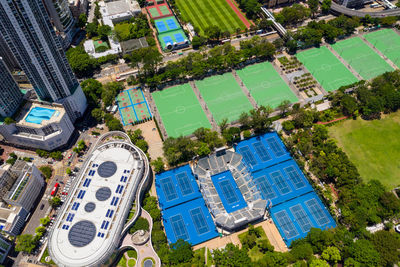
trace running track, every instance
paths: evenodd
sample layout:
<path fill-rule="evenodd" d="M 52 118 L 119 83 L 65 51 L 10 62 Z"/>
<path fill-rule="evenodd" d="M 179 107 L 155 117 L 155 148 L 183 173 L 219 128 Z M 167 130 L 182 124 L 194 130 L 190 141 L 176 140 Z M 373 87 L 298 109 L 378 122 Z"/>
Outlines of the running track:
<path fill-rule="evenodd" d="M 233 0 L 226 0 L 227 2 L 236 14 L 238 16 L 248 29 L 249 29 L 251 24 L 249 22 L 243 15 L 240 11 L 232 1 L 235 1 Z"/>

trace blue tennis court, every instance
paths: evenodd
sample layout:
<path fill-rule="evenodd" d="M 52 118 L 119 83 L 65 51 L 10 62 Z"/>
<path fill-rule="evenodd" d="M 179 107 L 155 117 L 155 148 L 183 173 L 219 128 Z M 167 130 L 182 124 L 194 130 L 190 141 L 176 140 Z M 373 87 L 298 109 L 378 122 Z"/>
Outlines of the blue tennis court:
<path fill-rule="evenodd" d="M 182 35 L 181 33 L 178 33 L 174 34 L 174 35 L 176 42 L 180 43 L 185 41 L 185 39 Z"/>
<path fill-rule="evenodd" d="M 165 21 L 156 21 L 155 24 L 158 30 L 158 32 L 163 32 L 167 31 L 167 27 L 164 22 Z"/>
<path fill-rule="evenodd" d="M 313 191 L 313 189 L 294 160 L 289 160 L 281 163 L 252 173 L 253 176 L 253 180 L 260 191 L 263 198 L 271 201 L 273 206 L 274 206 L 300 195 Z"/>
<path fill-rule="evenodd" d="M 169 243 L 175 243 L 178 239 L 182 239 L 193 245 L 198 244 L 218 236 L 218 233 L 210 214 L 206 206 L 203 198 L 198 198 L 164 210 L 162 212 L 163 222 L 167 237 Z"/>
<path fill-rule="evenodd" d="M 167 35 L 168 36 L 164 36 L 163 39 L 165 43 L 168 43 L 173 44 L 173 41 L 171 37 Z"/>
<path fill-rule="evenodd" d="M 167 24 L 169 29 L 174 30 L 172 29 L 177 29 L 178 27 L 178 26 L 173 19 L 167 19 L 165 20 Z"/>
<path fill-rule="evenodd" d="M 226 211 L 226 212 L 230 213 L 243 208 L 247 206 L 247 204 L 244 199 L 230 171 L 226 171 L 215 175 L 211 177 L 212 181 Z"/>
<path fill-rule="evenodd" d="M 275 131 L 274 133 L 267 133 L 263 135 L 251 138 L 247 140 L 243 141 L 236 145 L 235 150 L 243 156 L 243 161 L 252 172 L 263 169 L 270 166 L 277 164 L 280 162 L 291 159 L 290 153 L 287 151 L 285 146 Z"/>
<path fill-rule="evenodd" d="M 305 237 L 312 227 L 316 228 L 325 229 L 336 227 L 336 224 L 332 217 L 315 192 L 312 191 L 304 195 L 302 195 L 272 207 L 270 211 L 271 215 L 287 246 L 290 246 L 291 242 L 296 239 Z"/>
<path fill-rule="evenodd" d="M 184 166 L 167 171 L 156 175 L 155 184 L 158 197 L 159 201 L 159 205 L 162 210 L 166 209 L 184 202 L 189 201 L 196 198 L 202 197 L 197 184 L 194 177 L 192 173 L 189 165 L 184 165 Z"/>

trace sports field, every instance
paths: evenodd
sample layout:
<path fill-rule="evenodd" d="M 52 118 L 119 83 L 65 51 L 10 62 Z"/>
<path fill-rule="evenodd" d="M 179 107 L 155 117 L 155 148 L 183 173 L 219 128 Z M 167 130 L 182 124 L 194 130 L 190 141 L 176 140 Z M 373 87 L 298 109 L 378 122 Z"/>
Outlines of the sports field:
<path fill-rule="evenodd" d="M 247 112 L 253 108 L 251 104 L 247 98 L 231 73 L 224 73 L 226 74 L 214 76 L 201 80 L 195 82 L 214 118 L 218 124 L 224 119 L 227 118 L 229 123 L 230 122 L 237 120 L 242 112 Z"/>
<path fill-rule="evenodd" d="M 329 134 L 338 141 L 338 145 L 346 152 L 350 159 L 356 166 L 362 178 L 367 181 L 374 179 L 380 180 L 389 190 L 400 185 L 400 165 L 399 161 L 400 155 L 400 140 L 398 137 L 400 130 L 400 111 L 386 116 L 380 120 L 365 121 L 361 119 L 353 120 L 348 120 L 337 124 L 329 128 Z"/>
<path fill-rule="evenodd" d="M 351 84 L 358 81 L 358 80 L 340 61 L 335 55 L 331 53 L 327 47 L 321 46 L 322 47 L 310 49 L 296 54 L 296 56 L 300 62 L 304 64 L 305 66 L 322 86 L 327 92 L 332 91 L 337 89 L 342 86 Z"/>
<path fill-rule="evenodd" d="M 176 0 L 176 3 L 182 15 L 184 20 L 192 22 L 193 26 L 198 27 L 202 33 L 208 27 L 214 25 L 218 26 L 223 32 L 228 31 L 231 33 L 235 33 L 237 28 L 246 29 L 246 26 L 231 7 L 226 0 Z"/>
<path fill-rule="evenodd" d="M 400 36 L 395 32 L 391 29 L 383 29 L 383 30 L 372 32 L 365 35 L 364 36 L 371 44 L 381 52 L 388 58 L 398 67 L 400 67 L 400 53 L 399 55 L 400 47 Z"/>
<path fill-rule="evenodd" d="M 197 129 L 201 127 L 212 128 L 198 101 L 190 85 L 188 84 L 184 84 L 152 93 L 153 98 L 155 102 L 163 123 L 166 129 L 168 136 L 173 137 L 177 137 L 181 135 L 190 135 Z"/>
<path fill-rule="evenodd" d="M 333 49 L 348 63 L 352 66 L 354 70 L 358 72 L 364 79 L 370 79 L 375 77 L 385 72 L 393 71 L 393 68 L 388 64 L 376 53 L 365 43 L 358 37 L 347 39 L 336 43 L 332 45 Z"/>
<path fill-rule="evenodd" d="M 293 103 L 298 101 L 298 99 L 288 86 L 282 79 L 273 67 L 270 62 L 263 62 L 265 63 L 255 64 L 247 67 L 236 72 L 245 85 L 249 90 L 251 94 L 256 101 L 258 105 L 269 105 L 274 108 L 278 106 L 283 100 L 288 100 Z"/>
<path fill-rule="evenodd" d="M 123 126 L 139 122 L 144 121 L 152 117 L 148 104 L 140 87 L 136 87 L 120 92 L 116 98 L 116 103 L 117 103 L 122 120 Z"/>

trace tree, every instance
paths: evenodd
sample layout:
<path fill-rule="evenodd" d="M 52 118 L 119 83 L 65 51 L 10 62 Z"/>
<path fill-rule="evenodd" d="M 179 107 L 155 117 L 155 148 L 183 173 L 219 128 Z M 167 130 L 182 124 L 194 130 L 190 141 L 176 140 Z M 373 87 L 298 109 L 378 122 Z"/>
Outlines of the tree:
<path fill-rule="evenodd" d="M 94 79 L 88 79 L 84 81 L 81 84 L 82 89 L 88 101 L 88 105 L 95 107 L 99 106 L 99 104 L 103 90 L 103 85 L 98 81 Z"/>
<path fill-rule="evenodd" d="M 4 122 L 6 125 L 10 125 L 11 124 L 16 123 L 16 121 L 10 117 L 6 117 L 4 120 Z"/>
<path fill-rule="evenodd" d="M 81 13 L 79 16 L 78 20 L 76 26 L 77 24 L 77 27 L 81 28 L 85 27 L 85 26 L 87 22 L 87 15 L 85 13 Z"/>
<path fill-rule="evenodd" d="M 63 159 L 63 156 L 61 151 L 54 151 L 50 153 L 49 156 L 53 159 L 59 161 Z"/>
<path fill-rule="evenodd" d="M 42 166 L 38 169 L 41 171 L 45 178 L 47 180 L 51 178 L 53 170 L 50 166 Z"/>
<path fill-rule="evenodd" d="M 139 217 L 135 222 L 133 226 L 129 229 L 130 234 L 132 234 L 139 230 L 149 231 L 149 224 L 148 220 L 142 217 Z"/>
<path fill-rule="evenodd" d="M 227 129 L 228 125 L 228 119 L 226 118 L 224 118 L 219 124 L 220 131 L 222 132 L 226 131 L 224 130 Z"/>
<path fill-rule="evenodd" d="M 271 125 L 272 123 L 271 119 L 269 117 L 273 110 L 270 106 L 263 106 L 261 105 L 258 109 L 250 111 L 250 115 L 251 119 L 250 125 L 256 133 L 262 133 L 267 131 Z"/>
<path fill-rule="evenodd" d="M 371 241 L 376 250 L 380 255 L 380 261 L 379 266 L 392 266 L 400 260 L 400 255 L 399 251 L 400 247 L 400 243 L 399 239 L 395 236 L 397 233 L 394 234 L 390 232 L 386 231 L 378 231 L 371 236 Z"/>
<path fill-rule="evenodd" d="M 66 174 L 69 175 L 73 174 L 72 173 L 71 169 L 69 168 L 66 169 Z"/>
<path fill-rule="evenodd" d="M 329 13 L 330 7 L 331 9 L 332 0 L 323 0 L 321 4 L 321 10 L 323 14 L 325 14 Z"/>
<path fill-rule="evenodd" d="M 42 226 L 40 226 L 36 228 L 35 231 L 36 235 L 41 236 L 39 237 L 43 236 L 43 235 L 46 231 L 46 227 Z"/>
<path fill-rule="evenodd" d="M 85 51 L 82 46 L 78 46 L 75 48 L 70 47 L 66 53 L 67 58 L 70 65 L 75 74 L 80 78 L 85 77 L 92 76 L 95 69 L 96 70 L 99 66 L 99 65 L 96 59 L 89 56 Z"/>
<path fill-rule="evenodd" d="M 123 131 L 123 126 L 119 120 L 115 118 L 111 118 L 113 119 L 106 121 L 106 126 L 108 127 L 109 131 Z"/>
<path fill-rule="evenodd" d="M 315 259 L 311 261 L 309 265 L 311 267 L 330 267 L 330 265 L 325 260 L 321 259 Z"/>
<path fill-rule="evenodd" d="M 55 196 L 56 197 L 52 197 L 50 200 L 49 198 L 49 204 L 53 207 L 51 208 L 56 208 L 61 205 L 61 199 L 59 197 Z"/>
<path fill-rule="evenodd" d="M 307 2 L 308 6 L 310 9 L 312 16 L 314 17 L 318 10 L 319 5 L 319 1 L 317 0 L 308 0 Z"/>
<path fill-rule="evenodd" d="M 234 267 L 251 266 L 251 261 L 245 249 L 241 249 L 237 246 L 233 245 L 232 243 L 228 243 L 223 249 L 215 249 L 213 252 L 215 266 L 229 266 Z"/>
<path fill-rule="evenodd" d="M 197 149 L 197 154 L 199 157 L 203 157 L 208 155 L 212 152 L 211 151 L 206 143 L 202 142 L 201 141 Z"/>
<path fill-rule="evenodd" d="M 198 49 L 206 43 L 206 39 L 204 37 L 200 36 L 194 36 L 192 40 L 192 43 L 193 49 Z"/>
<path fill-rule="evenodd" d="M 99 37 L 103 40 L 107 40 L 108 36 L 111 32 L 111 27 L 108 25 L 103 25 L 99 26 L 97 30 Z"/>
<path fill-rule="evenodd" d="M 98 35 L 97 31 L 98 29 L 98 24 L 91 22 L 93 23 L 88 23 L 86 26 L 86 31 L 89 39 L 90 38 L 91 38 Z"/>
<path fill-rule="evenodd" d="M 145 153 L 147 153 L 149 147 L 147 142 L 143 139 L 140 139 L 134 144 L 138 147 Z"/>
<path fill-rule="evenodd" d="M 238 121 L 244 129 L 250 128 L 250 122 L 251 120 L 249 114 L 246 112 L 242 112 L 239 117 Z"/>
<path fill-rule="evenodd" d="M 40 221 L 41 225 L 46 226 L 50 223 L 50 221 L 49 217 L 43 217 L 45 218 L 40 218 Z"/>
<path fill-rule="evenodd" d="M 188 242 L 178 238 L 177 242 L 170 244 L 170 256 L 169 258 L 171 263 L 176 265 L 181 263 L 190 262 L 190 261 L 193 257 L 193 252 L 192 247 Z"/>
<path fill-rule="evenodd" d="M 221 30 L 218 26 L 214 25 L 207 27 L 204 31 L 205 36 L 209 39 L 212 40 L 218 40 L 220 38 L 221 34 Z"/>
<path fill-rule="evenodd" d="M 160 157 L 157 158 L 157 159 L 151 162 L 152 167 L 153 166 L 156 173 L 160 173 L 164 171 L 164 163 L 162 158 Z"/>
<path fill-rule="evenodd" d="M 91 111 L 91 113 L 92 117 L 99 123 L 101 123 L 103 120 L 104 116 L 104 112 L 100 108 L 96 108 Z"/>
<path fill-rule="evenodd" d="M 289 110 L 291 102 L 288 100 L 283 100 L 278 106 L 277 108 L 280 112 L 282 117 L 286 117 L 287 113 Z"/>
<path fill-rule="evenodd" d="M 309 260 L 313 254 L 313 250 L 310 244 L 306 242 L 303 242 L 299 243 L 293 243 L 292 248 L 290 251 L 290 253 L 293 258 L 293 260 Z"/>
<path fill-rule="evenodd" d="M 28 234 L 24 234 L 24 235 L 17 236 L 15 250 L 17 251 L 21 251 L 26 252 L 30 254 L 37 245 L 37 241 L 32 235 Z"/>
<path fill-rule="evenodd" d="M 372 243 L 369 241 L 365 239 L 360 239 L 356 241 L 355 241 L 350 250 L 351 255 L 354 260 L 366 266 L 378 266 L 381 259 L 379 254 L 375 249 Z"/>
<path fill-rule="evenodd" d="M 321 257 L 325 260 L 332 264 L 336 264 L 337 262 L 341 260 L 341 257 L 339 249 L 333 246 L 329 246 L 331 247 L 328 247 L 322 252 Z"/>

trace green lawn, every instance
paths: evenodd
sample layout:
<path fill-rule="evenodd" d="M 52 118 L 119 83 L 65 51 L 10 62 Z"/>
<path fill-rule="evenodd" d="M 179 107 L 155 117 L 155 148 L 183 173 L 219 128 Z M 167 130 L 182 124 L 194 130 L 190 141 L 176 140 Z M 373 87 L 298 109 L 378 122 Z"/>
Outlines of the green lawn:
<path fill-rule="evenodd" d="M 151 93 L 152 95 L 163 123 L 166 129 L 168 136 L 173 137 L 178 137 L 182 135 L 186 136 L 191 134 L 200 127 L 211 128 L 211 125 L 201 107 L 194 92 L 189 84 L 185 84 L 173 87 L 172 87 Z"/>
<path fill-rule="evenodd" d="M 400 111 L 387 116 L 381 120 L 365 121 L 359 118 L 356 120 L 348 120 L 330 127 L 329 130 L 330 136 L 334 138 L 338 141 L 338 145 L 346 152 L 350 159 L 356 166 L 363 179 L 367 181 L 374 179 L 380 180 L 389 190 L 400 185 L 400 165 L 398 161 L 400 157 L 400 138 L 398 137 L 400 132 Z"/>
<path fill-rule="evenodd" d="M 235 33 L 237 28 L 244 29 L 247 27 L 244 24 L 235 13 L 226 1 L 227 0 L 176 0 L 176 3 L 185 21 L 189 21 L 202 32 L 208 27 L 214 25 L 219 26 L 222 32 L 227 31 L 231 33 Z"/>

